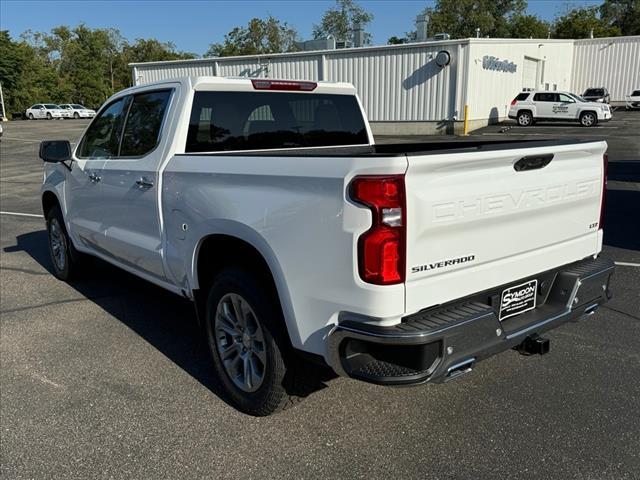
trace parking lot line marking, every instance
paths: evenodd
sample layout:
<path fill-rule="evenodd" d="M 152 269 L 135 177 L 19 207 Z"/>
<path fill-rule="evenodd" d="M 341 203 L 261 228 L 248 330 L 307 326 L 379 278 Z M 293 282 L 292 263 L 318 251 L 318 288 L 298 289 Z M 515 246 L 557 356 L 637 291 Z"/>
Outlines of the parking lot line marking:
<path fill-rule="evenodd" d="M 621 266 L 640 267 L 640 263 L 622 262 L 615 262 L 615 264 Z"/>
<path fill-rule="evenodd" d="M 40 218 L 44 218 L 44 216 L 40 214 L 21 213 L 17 212 L 0 211 L 1 216 L 2 215 L 19 216 L 27 217 Z"/>

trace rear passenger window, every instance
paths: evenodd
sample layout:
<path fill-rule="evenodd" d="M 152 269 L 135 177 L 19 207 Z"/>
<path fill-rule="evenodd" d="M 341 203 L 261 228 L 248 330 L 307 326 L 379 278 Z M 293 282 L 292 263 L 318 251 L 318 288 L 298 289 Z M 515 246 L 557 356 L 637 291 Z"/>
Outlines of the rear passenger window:
<path fill-rule="evenodd" d="M 536 93 L 534 99 L 535 101 L 546 102 L 554 102 L 558 101 L 557 98 L 557 94 L 553 93 Z"/>
<path fill-rule="evenodd" d="M 134 96 L 126 120 L 120 153 L 121 157 L 143 156 L 156 148 L 159 140 L 159 135 L 163 119 L 166 112 L 169 99 L 171 94 L 171 90 L 164 90 L 138 94 Z"/>
<path fill-rule="evenodd" d="M 520 93 L 516 98 L 517 101 L 523 101 L 527 99 L 530 94 L 528 93 Z"/>
<path fill-rule="evenodd" d="M 77 152 L 78 157 L 83 158 L 109 158 L 117 156 L 120 142 L 124 112 L 124 108 L 128 101 L 129 97 L 124 97 L 112 103 L 103 110 L 95 119 L 90 126 L 82 140 Z"/>
<path fill-rule="evenodd" d="M 185 152 L 194 152 L 248 150 L 369 144 L 368 137 L 362 113 L 355 97 L 346 95 L 270 92 L 195 92 Z"/>

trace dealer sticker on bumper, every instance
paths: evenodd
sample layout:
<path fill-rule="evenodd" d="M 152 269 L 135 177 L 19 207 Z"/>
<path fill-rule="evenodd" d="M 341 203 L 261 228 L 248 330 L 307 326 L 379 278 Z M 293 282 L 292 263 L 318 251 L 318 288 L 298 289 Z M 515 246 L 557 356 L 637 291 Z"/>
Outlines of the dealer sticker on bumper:
<path fill-rule="evenodd" d="M 537 280 L 533 280 L 528 282 L 505 289 L 501 295 L 499 317 L 500 322 L 505 319 L 525 312 L 536 308 Z"/>

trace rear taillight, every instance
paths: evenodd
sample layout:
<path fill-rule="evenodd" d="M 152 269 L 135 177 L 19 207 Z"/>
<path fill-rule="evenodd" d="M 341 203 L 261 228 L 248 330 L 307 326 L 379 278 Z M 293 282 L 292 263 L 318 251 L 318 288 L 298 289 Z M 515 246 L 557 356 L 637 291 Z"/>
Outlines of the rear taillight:
<path fill-rule="evenodd" d="M 513 99 L 510 105 L 512 106 L 516 105 L 517 101 L 517 99 Z"/>
<path fill-rule="evenodd" d="M 606 152 L 603 156 L 603 171 L 602 190 L 600 210 L 600 215 L 598 228 L 603 230 L 604 226 L 605 205 L 606 193 L 607 182 L 608 162 L 608 155 Z"/>
<path fill-rule="evenodd" d="M 313 91 L 317 86 L 317 82 L 293 81 L 267 80 L 255 79 L 251 79 L 254 89 L 261 90 L 307 91 Z"/>
<path fill-rule="evenodd" d="M 405 243 L 406 239 L 405 204 L 405 194 L 404 175 L 392 175 L 388 176 L 358 176 L 351 182 L 350 195 L 353 200 L 369 207 L 372 213 L 372 227 L 358 239 L 358 259 L 360 276 L 365 282 L 381 285 L 395 284 L 404 282 L 405 276 Z"/>

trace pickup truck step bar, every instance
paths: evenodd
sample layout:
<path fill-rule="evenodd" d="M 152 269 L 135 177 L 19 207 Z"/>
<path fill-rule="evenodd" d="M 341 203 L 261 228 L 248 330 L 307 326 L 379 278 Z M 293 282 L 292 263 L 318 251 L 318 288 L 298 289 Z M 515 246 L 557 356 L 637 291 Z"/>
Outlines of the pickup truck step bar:
<path fill-rule="evenodd" d="M 464 373 L 468 373 L 478 361 L 505 350 L 519 346 L 528 339 L 571 320 L 576 320 L 591 313 L 600 305 L 609 300 L 609 280 L 615 265 L 610 259 L 590 258 L 550 272 L 546 272 L 513 282 L 517 284 L 532 278 L 550 278 L 550 286 L 539 295 L 537 307 L 501 322 L 498 318 L 500 292 L 509 285 L 501 286 L 482 293 L 487 303 L 477 301 L 479 296 L 419 312 L 404 318 L 401 323 L 390 327 L 381 326 L 352 319 L 346 314 L 330 336 L 330 356 L 333 368 L 340 374 L 379 384 L 414 384 L 428 382 L 443 382 L 461 375 L 450 375 L 457 365 L 465 365 Z"/>

